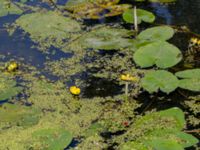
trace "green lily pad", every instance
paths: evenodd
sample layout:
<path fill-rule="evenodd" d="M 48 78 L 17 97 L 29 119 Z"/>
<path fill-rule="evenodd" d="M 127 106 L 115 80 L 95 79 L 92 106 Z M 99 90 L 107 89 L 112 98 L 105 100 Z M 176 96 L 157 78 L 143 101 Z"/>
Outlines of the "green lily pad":
<path fill-rule="evenodd" d="M 63 129 L 40 129 L 42 130 L 38 130 L 33 133 L 32 136 L 35 142 L 33 143 L 37 143 L 38 147 L 39 148 L 45 150 L 62 150 L 68 146 L 71 142 L 73 138 L 71 134 L 67 131 Z"/>
<path fill-rule="evenodd" d="M 2 75 L 0 75 L 0 101 L 11 98 L 12 97 L 16 95 L 22 91 L 22 87 L 18 86 L 16 86 L 16 81 L 8 78 Z"/>
<path fill-rule="evenodd" d="M 138 65 L 143 68 L 150 67 L 154 65 L 155 65 L 160 68 L 167 68 L 171 67 L 175 65 L 179 62 L 181 61 L 182 57 L 181 51 L 176 47 L 173 45 L 163 41 L 158 41 L 160 42 L 153 42 L 144 46 L 140 47 L 134 54 L 134 60 L 136 63 Z"/>
<path fill-rule="evenodd" d="M 162 92 L 169 93 L 175 90 L 178 86 L 178 79 L 171 73 L 167 71 L 163 70 L 159 70 L 157 71 L 153 71 L 146 73 L 144 78 L 142 78 L 142 82 L 141 84 L 144 89 L 151 93 L 153 92 L 157 92 L 160 89 Z"/>
<path fill-rule="evenodd" d="M 154 22 L 155 18 L 154 14 L 148 11 L 141 9 L 137 9 L 137 23 L 139 24 L 143 21 L 149 23 L 150 23 Z M 134 9 L 128 9 L 130 10 L 126 10 L 123 14 L 123 19 L 128 23 L 134 23 Z"/>

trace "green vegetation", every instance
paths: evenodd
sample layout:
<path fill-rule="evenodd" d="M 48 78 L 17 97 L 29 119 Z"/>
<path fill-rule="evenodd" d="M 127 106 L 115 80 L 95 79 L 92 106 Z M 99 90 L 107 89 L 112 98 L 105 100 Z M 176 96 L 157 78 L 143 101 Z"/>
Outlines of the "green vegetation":
<path fill-rule="evenodd" d="M 131 4 L 121 4 L 119 0 L 76 0 L 69 0 L 65 5 L 58 5 L 56 1 L 46 1 L 40 2 L 46 5 L 29 5 L 26 0 L 14 1 L 0 0 L 0 17 L 12 14 L 19 15 L 12 23 L 6 25 L 11 38 L 19 29 L 35 43 L 39 51 L 46 56 L 45 67 L 41 70 L 23 62 L 15 72 L 6 72 L 4 62 L 0 62 L 0 101 L 7 100 L 0 105 L 0 149 L 21 150 L 62 150 L 66 148 L 85 150 L 104 150 L 112 148 L 118 150 L 183 150 L 187 148 L 195 147 L 198 142 L 199 131 L 198 127 L 199 121 L 200 79 L 200 69 L 196 68 L 185 70 L 177 67 L 185 57 L 180 49 L 168 41 L 178 32 L 173 28 L 165 25 L 156 26 L 152 24 L 156 17 L 153 13 L 142 9 L 133 9 Z M 99 19 L 103 17 L 119 16 L 124 23 L 108 24 L 95 24 L 90 26 L 84 23 L 85 19 Z M 171 100 L 168 94 L 178 92 L 182 94 L 181 88 L 188 92 L 189 96 L 183 94 L 184 98 L 175 106 L 163 106 Z M 72 57 L 55 60 L 51 60 L 48 56 L 53 56 L 58 49 L 65 53 L 71 53 Z M 145 22 L 145 29 L 136 31 L 122 25 L 132 26 L 132 24 L 142 26 Z M 150 107 L 149 97 L 153 97 L 155 103 L 161 102 L 160 106 Z M 47 73 L 59 78 L 54 81 L 49 79 L 40 74 Z M 142 101 L 138 96 L 145 91 L 148 92 L 146 101 Z M 176 0 L 149 0 L 149 2 L 170 3 Z M 72 94 L 69 87 L 76 87 L 79 91 Z M 119 91 L 124 84 L 126 93 Z M 188 130 L 189 125 L 196 129 Z M 140 3 L 144 0 L 135 0 Z M 163 94 L 162 98 L 156 95 Z M 117 87 L 117 92 L 112 91 Z M 50 11 L 47 6 L 51 7 Z"/>

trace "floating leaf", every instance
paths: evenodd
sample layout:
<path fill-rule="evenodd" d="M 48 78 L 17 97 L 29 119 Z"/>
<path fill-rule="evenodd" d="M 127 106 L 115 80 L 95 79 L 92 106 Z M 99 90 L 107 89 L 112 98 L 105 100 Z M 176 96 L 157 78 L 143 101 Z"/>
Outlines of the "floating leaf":
<path fill-rule="evenodd" d="M 137 9 L 137 23 L 139 24 L 143 21 L 149 23 L 150 23 L 154 22 L 155 18 L 154 14 L 148 11 L 141 9 Z M 128 23 L 134 23 L 134 10 L 132 9 L 128 9 L 130 10 L 126 10 L 123 14 L 123 19 Z"/>
<path fill-rule="evenodd" d="M 73 137 L 72 136 L 69 132 L 63 129 L 42 129 L 35 131 L 32 135 L 32 136 L 36 143 L 38 143 L 40 149 L 49 150 L 61 150 L 67 147 L 71 142 Z"/>
<path fill-rule="evenodd" d="M 5 16 L 9 14 L 18 14 L 18 15 L 22 13 L 24 12 L 18 7 L 16 7 L 18 6 L 9 1 L 5 0 L 0 0 L 0 17 Z"/>
<path fill-rule="evenodd" d="M 149 28 L 141 32 L 137 37 L 138 39 L 143 40 L 158 41 L 156 40 L 163 41 L 170 39 L 172 36 L 173 38 L 174 32 L 173 28 L 172 28 L 168 26 L 158 26 L 156 27 Z"/>
<path fill-rule="evenodd" d="M 10 98 L 16 95 L 22 91 L 22 87 L 18 86 L 16 86 L 16 81 L 8 78 L 2 75 L 0 75 L 0 101 L 3 100 Z"/>
<path fill-rule="evenodd" d="M 162 91 L 166 93 L 169 93 L 175 90 L 178 86 L 178 79 L 171 73 L 167 71 L 161 70 L 157 70 L 159 71 L 153 71 L 146 73 L 144 78 L 142 78 L 142 83 L 141 83 L 143 88 L 149 92 L 152 93 L 152 92 L 156 92 L 160 89 Z"/>
<path fill-rule="evenodd" d="M 162 68 L 167 68 L 171 67 L 175 65 L 179 62 L 181 61 L 182 57 L 181 53 L 179 49 L 173 45 L 163 41 L 158 41 L 160 42 L 153 42 L 144 46 L 140 47 L 134 54 L 134 60 L 136 63 L 138 65 L 143 68 L 150 67 L 154 65 L 154 63 L 157 67 Z"/>
<path fill-rule="evenodd" d="M 181 87 L 181 88 L 193 91 L 200 91 L 200 69 L 192 69 L 188 70 L 182 71 L 176 73 L 175 75 L 180 78 L 184 78 L 180 80 L 179 81 L 179 87 Z"/>

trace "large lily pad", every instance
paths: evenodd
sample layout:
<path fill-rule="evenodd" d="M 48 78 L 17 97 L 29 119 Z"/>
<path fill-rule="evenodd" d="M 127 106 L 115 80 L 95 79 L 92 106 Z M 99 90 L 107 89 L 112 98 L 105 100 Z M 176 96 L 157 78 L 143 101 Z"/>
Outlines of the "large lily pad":
<path fill-rule="evenodd" d="M 137 23 L 139 24 L 143 21 L 149 23 L 150 23 L 154 22 L 155 18 L 154 14 L 148 11 L 141 9 L 137 9 Z M 123 19 L 128 23 L 134 23 L 134 10 L 132 9 L 128 9 L 130 10 L 126 10 L 123 14 Z"/>
<path fill-rule="evenodd" d="M 161 41 L 160 40 L 164 41 L 170 39 L 172 36 L 173 38 L 174 32 L 173 28 L 172 28 L 168 26 L 159 26 L 155 27 L 149 28 L 141 32 L 137 37 L 138 39 L 143 40 L 157 41 L 157 40 Z"/>
<path fill-rule="evenodd" d="M 5 16 L 9 14 L 18 14 L 18 15 L 22 13 L 24 12 L 18 7 L 16 6 L 18 5 L 16 5 L 11 2 L 7 0 L 0 0 L 0 17 Z"/>
<path fill-rule="evenodd" d="M 153 71 L 146 73 L 144 78 L 142 78 L 142 87 L 146 90 L 151 93 L 153 92 L 157 92 L 159 89 L 164 92 L 167 93 L 169 93 L 175 90 L 178 86 L 178 79 L 171 73 L 167 71 L 163 70 L 159 70 L 157 71 Z"/>
<path fill-rule="evenodd" d="M 180 80 L 179 81 L 179 87 L 181 87 L 181 88 L 193 91 L 200 91 L 200 69 L 192 69 L 188 70 L 182 71 L 176 73 L 175 75 L 180 78 L 182 79 Z"/>
<path fill-rule="evenodd" d="M 16 86 L 16 81 L 8 78 L 2 75 L 0 75 L 0 101 L 3 100 L 10 98 L 13 96 L 17 95 L 18 93 L 22 91 L 22 87 L 18 86 Z"/>
<path fill-rule="evenodd" d="M 160 68 L 168 68 L 173 66 L 180 62 L 182 58 L 181 52 L 178 48 L 173 45 L 163 41 L 162 41 L 153 42 L 145 46 L 139 48 L 134 54 L 134 60 L 136 63 L 138 65 L 143 68 L 150 67 L 154 65 L 155 65 Z"/>
<path fill-rule="evenodd" d="M 32 135 L 33 139 L 35 144 L 36 142 L 38 147 L 34 147 L 37 149 L 37 148 L 45 150 L 62 150 L 68 146 L 71 143 L 72 139 L 72 134 L 67 131 L 63 129 L 42 129 L 35 131 Z"/>
<path fill-rule="evenodd" d="M 124 150 L 133 150 L 137 149 L 144 150 L 150 149 L 161 150 L 171 149 L 176 150 L 184 150 L 184 148 L 189 147 L 197 143 L 198 143 L 198 139 L 191 135 L 186 133 L 182 132 L 182 130 L 185 125 L 184 114 L 182 110 L 178 108 L 173 108 L 166 110 L 149 114 L 144 116 L 140 118 L 135 121 L 132 126 L 135 129 L 131 129 L 134 131 L 138 131 L 139 129 L 143 131 L 143 134 L 140 136 L 138 136 L 132 141 L 130 141 L 122 145 L 121 149 Z M 164 124 L 158 126 L 162 121 L 163 123 Z M 137 135 L 137 133 L 133 133 L 131 134 L 136 134 Z"/>

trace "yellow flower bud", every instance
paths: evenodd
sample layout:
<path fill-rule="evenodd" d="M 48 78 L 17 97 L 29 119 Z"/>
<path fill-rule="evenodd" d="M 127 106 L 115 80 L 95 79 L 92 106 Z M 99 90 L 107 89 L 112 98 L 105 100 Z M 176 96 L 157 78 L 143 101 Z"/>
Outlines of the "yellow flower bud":
<path fill-rule="evenodd" d="M 70 89 L 71 94 L 75 95 L 79 95 L 81 91 L 81 89 L 75 86 L 71 86 Z"/>
<path fill-rule="evenodd" d="M 16 62 L 12 61 L 14 62 L 10 62 L 7 67 L 8 68 L 6 68 L 8 72 L 12 72 L 17 70 L 19 66 Z"/>
<path fill-rule="evenodd" d="M 138 78 L 136 77 L 131 76 L 130 74 L 125 74 L 127 75 L 121 75 L 120 79 L 124 81 L 138 81 Z"/>

